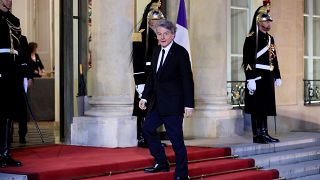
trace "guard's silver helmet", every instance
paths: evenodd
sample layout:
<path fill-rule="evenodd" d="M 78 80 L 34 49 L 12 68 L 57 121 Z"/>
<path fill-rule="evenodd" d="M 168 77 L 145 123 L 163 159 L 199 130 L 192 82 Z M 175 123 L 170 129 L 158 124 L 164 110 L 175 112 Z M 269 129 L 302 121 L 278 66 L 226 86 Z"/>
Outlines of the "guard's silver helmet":
<path fill-rule="evenodd" d="M 159 9 L 160 5 L 161 7 L 161 2 L 160 0 L 157 2 L 152 4 L 150 8 L 150 10 L 147 16 L 147 19 L 150 20 L 154 20 L 165 19 L 164 15 L 163 14 Z"/>

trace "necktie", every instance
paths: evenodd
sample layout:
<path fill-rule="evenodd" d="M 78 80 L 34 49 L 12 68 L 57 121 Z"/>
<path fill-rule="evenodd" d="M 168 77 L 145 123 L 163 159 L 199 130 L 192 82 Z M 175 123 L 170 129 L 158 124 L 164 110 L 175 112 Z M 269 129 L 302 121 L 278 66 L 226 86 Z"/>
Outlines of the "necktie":
<path fill-rule="evenodd" d="M 162 49 L 161 59 L 157 73 L 158 74 L 160 74 L 163 64 L 164 57 L 165 51 L 166 50 Z"/>

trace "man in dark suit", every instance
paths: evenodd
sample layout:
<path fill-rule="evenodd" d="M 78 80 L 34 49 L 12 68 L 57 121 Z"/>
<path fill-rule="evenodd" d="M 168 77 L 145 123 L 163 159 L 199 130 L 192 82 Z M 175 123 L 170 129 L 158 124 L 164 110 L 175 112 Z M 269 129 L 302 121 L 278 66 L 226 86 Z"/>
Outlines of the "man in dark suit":
<path fill-rule="evenodd" d="M 176 159 L 175 179 L 188 179 L 187 153 L 183 138 L 183 129 L 182 127 L 184 114 L 187 118 L 192 115 L 194 106 L 194 88 L 193 77 L 191 68 L 191 64 L 187 50 L 173 41 L 175 36 L 176 28 L 174 24 L 167 20 L 159 20 L 156 25 L 156 33 L 160 46 L 155 47 L 151 61 L 152 70 L 147 80 L 139 105 L 140 109 L 146 109 L 147 104 L 149 109 L 143 128 L 143 131 L 146 139 L 149 144 L 150 153 L 155 159 L 155 166 L 145 169 L 145 172 L 153 173 L 158 172 L 168 172 L 170 168 L 165 153 L 164 148 L 161 144 L 160 138 L 156 130 L 160 125 L 164 124 L 169 138 L 172 144 L 175 153 Z"/>
<path fill-rule="evenodd" d="M 159 0 L 151 0 L 151 2 L 147 5 L 143 14 L 141 25 L 139 29 L 139 32 L 141 36 L 141 40 L 134 41 L 132 45 L 133 50 L 132 51 L 132 60 L 133 64 L 134 80 L 136 85 L 136 89 L 134 99 L 133 113 L 132 115 L 137 117 L 137 131 L 138 147 L 148 147 L 148 145 L 144 138 L 142 130 L 142 126 L 147 113 L 147 111 L 139 109 L 139 103 L 148 75 L 151 70 L 151 60 L 152 54 L 154 47 L 158 46 L 158 41 L 156 37 L 154 24 L 160 19 L 164 19 L 164 15 L 162 13 L 159 9 Z"/>

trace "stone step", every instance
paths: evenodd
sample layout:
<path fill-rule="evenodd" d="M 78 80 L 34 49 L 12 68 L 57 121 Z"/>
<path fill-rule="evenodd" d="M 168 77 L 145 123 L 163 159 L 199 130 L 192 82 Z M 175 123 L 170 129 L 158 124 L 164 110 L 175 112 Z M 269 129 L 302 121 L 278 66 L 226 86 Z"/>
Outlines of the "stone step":
<path fill-rule="evenodd" d="M 28 179 L 26 175 L 11 174 L 5 173 L 0 173 L 0 180 L 26 180 Z"/>
<path fill-rule="evenodd" d="M 254 158 L 257 166 L 262 166 L 266 169 L 278 169 L 280 173 L 280 177 L 288 179 L 297 178 L 308 177 L 316 179 L 320 179 L 317 175 L 319 175 L 320 171 L 320 133 L 316 132 L 293 132 L 288 135 L 284 135 L 279 138 L 281 142 L 277 143 L 264 144 L 248 143 L 235 144 L 230 146 L 232 150 L 232 154 L 236 154 L 240 156 L 240 158 Z"/>
<path fill-rule="evenodd" d="M 292 164 L 307 161 L 317 160 L 320 159 L 320 146 L 309 146 L 311 147 L 284 151 L 276 152 L 272 153 L 249 156 L 249 158 L 251 158 L 255 159 L 255 162 L 257 166 L 261 166 L 265 168 L 270 168 L 276 166 L 290 164 Z"/>
<path fill-rule="evenodd" d="M 304 133 L 295 133 L 295 137 L 288 137 L 280 138 L 281 141 L 278 143 L 263 144 L 251 143 L 235 145 L 231 145 L 232 153 L 233 154 L 239 155 L 241 157 L 251 156 L 261 154 L 273 153 L 278 152 L 304 148 L 314 146 L 320 146 L 320 133 L 311 133 L 307 135 Z"/>
<path fill-rule="evenodd" d="M 320 180 L 320 171 L 319 174 L 308 176 L 296 178 L 293 180 Z"/>
<path fill-rule="evenodd" d="M 309 161 L 291 164 L 285 165 L 274 166 L 271 168 L 274 168 L 278 170 L 280 174 L 280 177 L 287 178 L 285 179 L 290 179 L 302 177 L 317 175 L 319 175 L 320 169 L 320 160 L 312 160 L 314 161 Z"/>

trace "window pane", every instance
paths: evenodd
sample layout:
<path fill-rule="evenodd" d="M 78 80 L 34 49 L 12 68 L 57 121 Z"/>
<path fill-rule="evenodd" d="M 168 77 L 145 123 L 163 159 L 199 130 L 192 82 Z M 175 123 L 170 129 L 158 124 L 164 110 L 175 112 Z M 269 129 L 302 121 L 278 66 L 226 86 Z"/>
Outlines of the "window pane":
<path fill-rule="evenodd" d="M 231 6 L 244 7 L 248 7 L 248 0 L 232 0 L 231 2 Z"/>
<path fill-rule="evenodd" d="M 314 18 L 313 21 L 313 51 L 314 51 L 313 55 L 316 56 L 320 56 L 320 18 Z"/>
<path fill-rule="evenodd" d="M 314 78 L 313 76 L 314 80 L 319 80 L 320 78 L 320 61 L 318 58 L 317 60 L 313 60 L 313 72 Z"/>
<path fill-rule="evenodd" d="M 308 0 L 304 0 L 304 13 L 307 14 L 309 13 L 308 8 Z"/>
<path fill-rule="evenodd" d="M 304 17 L 304 35 L 305 33 L 304 40 L 304 55 L 307 56 L 308 56 L 309 52 L 308 54 L 308 17 Z"/>
<path fill-rule="evenodd" d="M 320 15 L 320 1 L 318 0 L 313 0 L 313 7 L 314 15 Z"/>
<path fill-rule="evenodd" d="M 304 61 L 304 79 L 310 80 L 308 79 L 310 79 L 308 74 L 309 72 L 308 63 L 308 59 L 305 58 Z"/>
<path fill-rule="evenodd" d="M 241 66 L 242 64 L 242 57 L 231 57 L 231 80 L 234 81 L 245 81 L 245 75 Z"/>
<path fill-rule="evenodd" d="M 234 54 L 242 54 L 243 44 L 248 30 L 247 29 L 248 26 L 247 23 L 248 12 L 245 10 L 240 10 L 232 9 L 231 12 L 231 53 Z"/>

